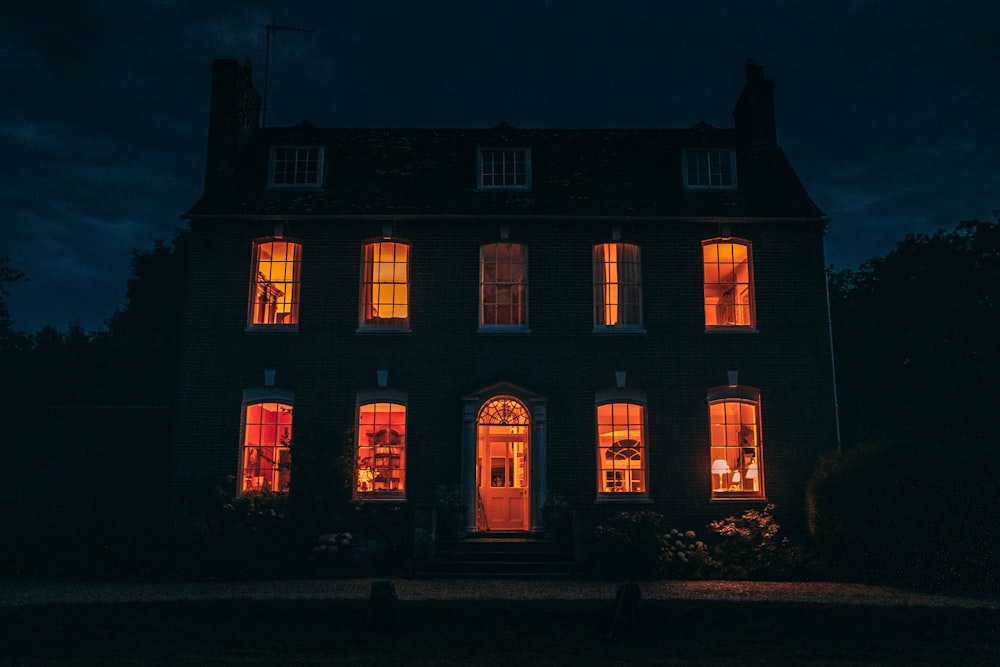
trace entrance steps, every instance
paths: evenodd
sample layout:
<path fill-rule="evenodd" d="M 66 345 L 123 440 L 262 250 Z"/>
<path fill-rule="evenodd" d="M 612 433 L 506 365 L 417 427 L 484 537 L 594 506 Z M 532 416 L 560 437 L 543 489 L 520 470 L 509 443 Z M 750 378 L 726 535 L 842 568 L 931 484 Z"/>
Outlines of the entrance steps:
<path fill-rule="evenodd" d="M 421 564 L 414 576 L 429 578 L 441 577 L 458 578 L 566 578 L 575 576 L 577 572 L 572 543 L 568 541 L 540 539 L 513 534 L 439 542 L 432 558 Z"/>

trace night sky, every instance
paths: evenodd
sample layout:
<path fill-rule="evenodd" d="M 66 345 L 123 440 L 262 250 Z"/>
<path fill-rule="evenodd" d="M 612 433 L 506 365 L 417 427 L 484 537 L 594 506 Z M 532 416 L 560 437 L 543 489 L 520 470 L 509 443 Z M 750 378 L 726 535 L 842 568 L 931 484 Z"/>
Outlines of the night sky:
<path fill-rule="evenodd" d="M 817 205 L 832 219 L 827 238 L 827 261 L 838 268 L 855 268 L 865 259 L 883 255 L 908 232 L 929 232 L 971 218 L 991 219 L 1000 202 L 1000 3 L 992 1 L 670 1 L 455 0 L 391 2 L 385 0 L 259 1 L 106 0 L 102 2 L 20 3 L 5 8 L 0 26 L 0 252 L 30 280 L 13 286 L 7 302 L 17 328 L 31 332 L 48 323 L 63 330 L 72 319 L 95 330 L 124 302 L 131 248 L 149 249 L 155 239 L 169 240 L 200 193 L 204 172 L 212 59 L 252 59 L 257 88 L 262 91 L 267 23 L 312 29 L 312 34 L 280 30 L 272 37 L 267 125 L 291 125 L 303 120 L 328 127 L 491 127 L 503 120 L 517 127 L 689 127 L 700 121 L 732 128 L 732 109 L 744 84 L 746 59 L 754 58 L 774 82 L 778 139 Z"/>

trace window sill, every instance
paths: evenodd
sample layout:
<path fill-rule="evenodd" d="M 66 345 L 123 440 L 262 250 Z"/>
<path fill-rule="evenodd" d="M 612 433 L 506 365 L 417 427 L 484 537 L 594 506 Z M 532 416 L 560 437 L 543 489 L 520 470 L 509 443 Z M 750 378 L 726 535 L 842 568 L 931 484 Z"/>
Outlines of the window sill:
<path fill-rule="evenodd" d="M 519 325 L 483 325 L 478 328 L 477 333 L 486 334 L 530 334 L 531 332 L 530 327 Z"/>
<path fill-rule="evenodd" d="M 246 333 L 298 333 L 299 329 L 299 324 L 254 324 L 246 327 L 245 330 Z"/>
<path fill-rule="evenodd" d="M 531 185 L 500 186 L 490 186 L 478 185 L 475 190 L 478 192 L 531 192 Z"/>
<path fill-rule="evenodd" d="M 653 504 L 653 500 L 649 498 L 647 494 L 643 493 L 610 493 L 606 494 L 602 493 L 595 498 L 594 504 Z"/>
<path fill-rule="evenodd" d="M 391 504 L 405 504 L 408 502 L 405 496 L 380 494 L 374 494 L 370 495 L 357 495 L 348 502 L 355 503 L 368 503 Z"/>
<path fill-rule="evenodd" d="M 733 492 L 713 492 L 711 499 L 712 502 L 719 501 L 725 502 L 730 501 L 750 501 L 767 502 L 767 498 L 759 493 L 755 492 L 743 492 L 735 491 Z"/>
<path fill-rule="evenodd" d="M 727 333 L 748 334 L 759 334 L 759 330 L 754 326 L 714 326 L 710 327 L 705 327 L 705 334 L 723 334 Z"/>
<path fill-rule="evenodd" d="M 361 334 L 409 334 L 413 331 L 407 326 L 361 326 L 356 329 L 356 333 Z"/>
<path fill-rule="evenodd" d="M 600 327 L 596 327 L 591 331 L 595 335 L 615 335 L 619 334 L 628 335 L 647 335 L 647 330 L 643 327 L 639 326 L 631 327 L 610 327 L 602 326 Z"/>

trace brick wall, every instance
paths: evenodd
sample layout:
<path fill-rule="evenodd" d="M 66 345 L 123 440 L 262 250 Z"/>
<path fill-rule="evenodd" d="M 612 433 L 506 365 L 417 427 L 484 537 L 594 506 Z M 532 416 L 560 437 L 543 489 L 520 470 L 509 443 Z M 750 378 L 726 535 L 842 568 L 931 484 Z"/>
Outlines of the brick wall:
<path fill-rule="evenodd" d="M 731 234 L 753 242 L 757 333 L 705 333 L 702 305 L 701 240 L 719 235 L 719 225 L 671 220 L 620 220 L 622 241 L 641 245 L 645 333 L 593 334 L 592 245 L 611 240 L 611 222 L 572 221 L 538 218 L 509 221 L 510 239 L 529 245 L 529 334 L 478 334 L 479 245 L 500 240 L 499 223 L 443 219 L 397 221 L 394 235 L 412 242 L 410 333 L 357 333 L 361 241 L 382 235 L 382 222 L 315 219 L 288 223 L 285 234 L 304 243 L 299 332 L 246 332 L 252 240 L 273 233 L 272 222 L 199 220 L 192 222 L 192 250 L 172 468 L 172 496 L 180 501 L 237 471 L 242 389 L 262 386 L 264 368 L 277 369 L 277 386 L 295 391 L 295 424 L 329 438 L 353 427 L 356 391 L 375 387 L 377 369 L 389 370 L 389 387 L 408 392 L 407 498 L 412 502 L 432 502 L 436 486 L 458 482 L 461 463 L 461 396 L 504 380 L 548 398 L 547 487 L 563 494 L 575 505 L 593 510 L 596 493 L 595 391 L 614 388 L 614 371 L 627 371 L 627 386 L 647 392 L 648 492 L 653 507 L 681 526 L 695 526 L 760 502 L 710 501 L 707 390 L 726 383 L 726 371 L 739 370 L 741 383 L 760 388 L 767 497 L 790 513 L 801 504 L 804 481 L 821 453 L 836 447 L 821 227 L 820 222 L 733 224 Z M 651 506 L 614 504 L 613 509 Z"/>

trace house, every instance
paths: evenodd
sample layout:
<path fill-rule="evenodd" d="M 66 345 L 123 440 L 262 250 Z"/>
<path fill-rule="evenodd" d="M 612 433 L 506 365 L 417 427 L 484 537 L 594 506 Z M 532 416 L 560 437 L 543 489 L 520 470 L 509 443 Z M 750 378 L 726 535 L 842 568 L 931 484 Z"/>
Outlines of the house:
<path fill-rule="evenodd" d="M 265 490 L 281 493 L 336 484 L 316 452 L 337 458 L 352 501 L 398 507 L 404 512 L 433 505 L 440 487 L 457 490 L 466 535 L 543 533 L 543 504 L 557 493 L 587 522 L 625 510 L 655 510 L 682 529 L 773 502 L 793 520 L 800 515 L 805 483 L 820 455 L 838 447 L 823 241 L 828 220 L 809 197 L 777 143 L 772 84 L 752 62 L 729 129 L 699 123 L 687 129 L 521 129 L 502 123 L 486 129 L 259 127 L 260 102 L 248 65 L 214 61 L 205 192 L 189 212 L 191 245 L 171 475 L 171 493 L 179 503 L 229 475 L 233 494 Z"/>

